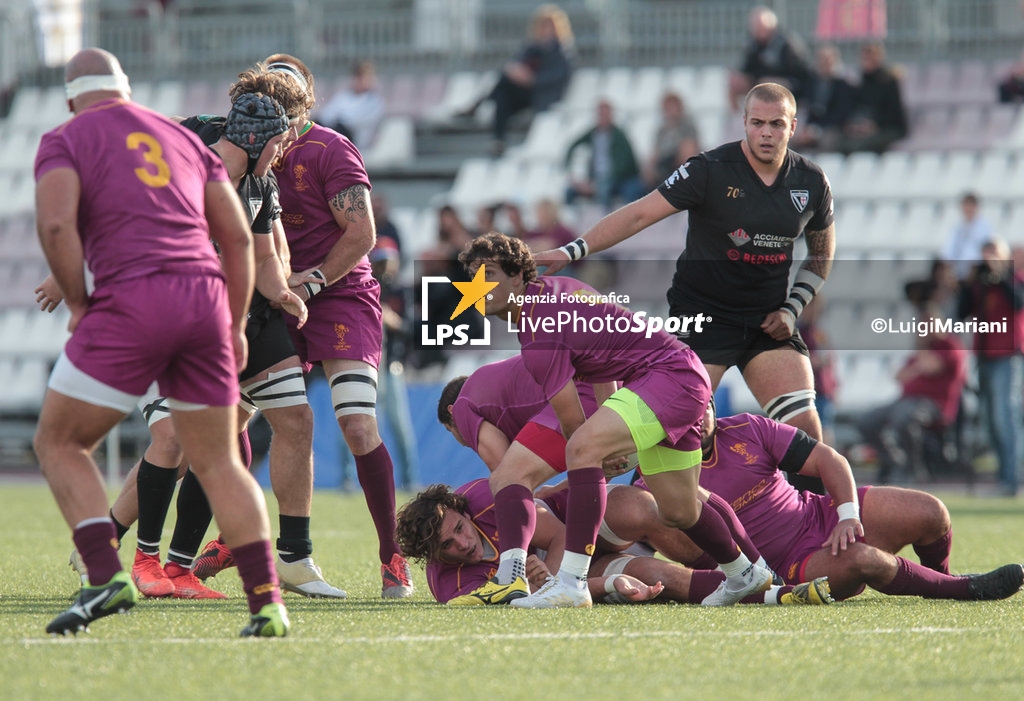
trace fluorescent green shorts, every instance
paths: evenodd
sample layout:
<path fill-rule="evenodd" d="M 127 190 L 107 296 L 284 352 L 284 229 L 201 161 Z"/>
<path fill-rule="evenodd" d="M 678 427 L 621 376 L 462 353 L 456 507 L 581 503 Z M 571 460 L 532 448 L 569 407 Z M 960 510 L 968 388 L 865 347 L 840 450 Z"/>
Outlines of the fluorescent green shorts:
<path fill-rule="evenodd" d="M 639 395 L 626 387 L 618 390 L 605 401 L 604 405 L 618 414 L 626 423 L 636 446 L 641 471 L 647 476 L 665 472 L 684 470 L 700 465 L 702 458 L 701 450 L 681 451 L 659 444 L 667 438 L 667 433 L 654 413 Z"/>

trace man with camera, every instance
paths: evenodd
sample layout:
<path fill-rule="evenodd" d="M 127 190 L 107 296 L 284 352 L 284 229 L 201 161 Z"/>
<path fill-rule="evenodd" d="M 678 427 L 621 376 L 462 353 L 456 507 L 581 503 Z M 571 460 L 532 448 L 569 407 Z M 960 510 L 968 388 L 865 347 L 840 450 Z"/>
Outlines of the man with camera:
<path fill-rule="evenodd" d="M 961 317 L 975 318 L 980 322 L 991 322 L 990 333 L 975 333 L 974 344 L 979 384 L 979 397 L 986 423 L 998 461 L 999 495 L 1015 497 L 1018 490 L 1018 467 L 1021 458 L 1022 396 L 1024 389 L 1024 362 L 1021 355 L 1024 321 L 1024 276 L 1014 271 L 1009 247 L 1005 241 L 994 238 L 983 245 L 979 262 L 963 286 L 958 310 Z"/>

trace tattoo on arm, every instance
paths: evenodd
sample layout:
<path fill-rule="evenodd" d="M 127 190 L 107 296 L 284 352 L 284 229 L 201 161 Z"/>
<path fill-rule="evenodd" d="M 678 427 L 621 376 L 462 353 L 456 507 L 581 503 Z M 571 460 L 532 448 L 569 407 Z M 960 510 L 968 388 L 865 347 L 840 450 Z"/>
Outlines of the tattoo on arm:
<path fill-rule="evenodd" d="M 833 224 L 824 230 L 804 232 L 808 251 L 803 267 L 819 276 L 823 279 L 827 279 L 832 266 L 835 247 L 835 228 Z"/>
<path fill-rule="evenodd" d="M 350 223 L 367 217 L 368 211 L 366 186 L 362 184 L 356 184 L 336 194 L 330 201 L 332 208 L 344 214 L 345 219 Z"/>

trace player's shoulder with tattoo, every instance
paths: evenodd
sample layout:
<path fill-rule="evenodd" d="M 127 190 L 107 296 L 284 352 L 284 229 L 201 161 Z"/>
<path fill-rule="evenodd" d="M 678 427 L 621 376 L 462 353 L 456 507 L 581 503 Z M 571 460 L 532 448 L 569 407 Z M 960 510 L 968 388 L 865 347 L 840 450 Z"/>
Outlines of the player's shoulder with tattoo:
<path fill-rule="evenodd" d="M 330 201 L 331 207 L 337 211 L 343 213 L 346 219 L 351 222 L 364 218 L 368 215 L 369 189 L 364 183 L 356 183 L 339 191 Z"/>

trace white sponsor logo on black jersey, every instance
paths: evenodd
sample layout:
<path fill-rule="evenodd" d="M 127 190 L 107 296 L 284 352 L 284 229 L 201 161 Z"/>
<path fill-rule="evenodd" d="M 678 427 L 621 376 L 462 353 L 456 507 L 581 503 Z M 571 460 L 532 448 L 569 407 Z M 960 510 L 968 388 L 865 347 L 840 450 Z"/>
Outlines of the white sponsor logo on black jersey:
<path fill-rule="evenodd" d="M 792 201 L 798 212 L 802 213 L 805 209 L 809 200 L 809 192 L 806 190 L 791 190 L 790 193 Z"/>
<path fill-rule="evenodd" d="M 739 247 L 750 242 L 750 236 L 746 233 L 744 229 L 740 228 L 728 234 L 729 237 L 735 246 Z"/>
<path fill-rule="evenodd" d="M 263 203 L 262 197 L 250 197 L 248 201 L 249 212 L 250 214 L 250 219 L 255 219 L 261 208 Z"/>
<path fill-rule="evenodd" d="M 690 177 L 686 169 L 688 164 L 683 164 L 671 174 L 665 182 L 665 187 L 670 188 L 675 183 L 680 180 L 680 178 L 684 180 Z"/>

